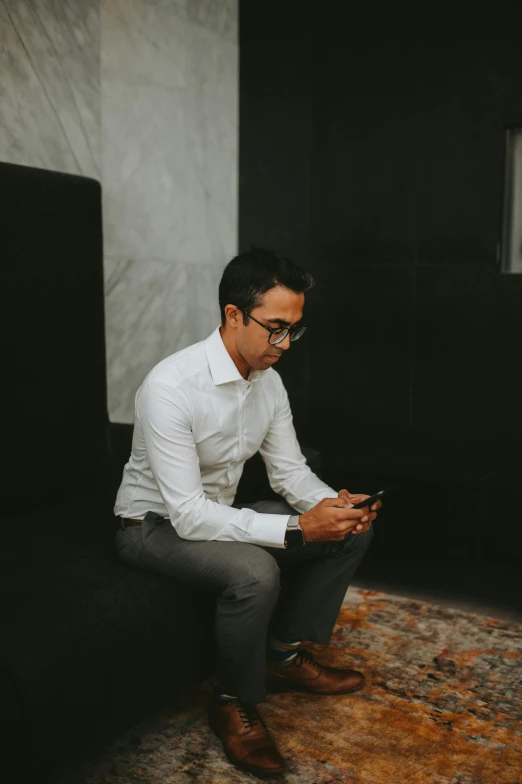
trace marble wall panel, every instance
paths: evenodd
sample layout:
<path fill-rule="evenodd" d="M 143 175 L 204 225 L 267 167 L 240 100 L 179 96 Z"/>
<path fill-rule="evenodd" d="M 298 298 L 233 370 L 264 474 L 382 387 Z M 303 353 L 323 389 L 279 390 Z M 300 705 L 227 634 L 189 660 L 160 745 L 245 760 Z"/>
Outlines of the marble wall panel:
<path fill-rule="evenodd" d="M 188 19 L 193 22 L 208 28 L 219 36 L 235 44 L 238 39 L 238 7 L 237 0 L 197 0 L 186 0 L 183 4 Z"/>
<path fill-rule="evenodd" d="M 170 16 L 174 13 L 178 19 L 189 21 L 207 28 L 218 36 L 235 44 L 238 42 L 238 0 L 154 0 L 154 5 L 158 12 L 164 12 Z"/>
<path fill-rule="evenodd" d="M 4 0 L 0 5 L 0 48 L 1 68 L 0 91 L 0 160 L 100 178 L 100 17 L 99 0 Z"/>
<path fill-rule="evenodd" d="M 133 422 L 135 392 L 150 368 L 165 356 L 205 338 L 219 323 L 217 288 L 225 264 L 237 251 L 238 95 L 237 3 L 226 0 L 220 2 L 148 0 L 102 0 L 101 78 L 104 233 L 108 289 L 106 293 L 109 405 L 111 420 Z"/>
<path fill-rule="evenodd" d="M 120 257 L 176 259 L 192 264 L 222 261 L 235 252 L 237 216 L 237 125 L 238 107 L 237 46 L 203 25 L 191 22 L 187 13 L 176 13 L 177 5 L 154 0 L 113 0 L 102 3 L 102 80 L 104 223 L 105 249 L 108 255 Z"/>
<path fill-rule="evenodd" d="M 164 357 L 207 336 L 219 322 L 217 288 L 224 264 L 236 253 L 237 219 L 238 83 L 237 0 L 2 0 L 0 7 L 0 160 L 89 176 L 101 180 L 103 193 L 109 417 L 114 421 L 133 421 L 135 391 L 151 367 Z"/>
<path fill-rule="evenodd" d="M 163 358 L 208 336 L 220 322 L 217 289 L 222 270 L 215 265 L 189 265 L 173 261 L 149 261 L 109 257 L 105 258 L 106 319 L 109 409 L 112 421 L 133 422 L 134 402 L 136 391 L 151 368 Z"/>

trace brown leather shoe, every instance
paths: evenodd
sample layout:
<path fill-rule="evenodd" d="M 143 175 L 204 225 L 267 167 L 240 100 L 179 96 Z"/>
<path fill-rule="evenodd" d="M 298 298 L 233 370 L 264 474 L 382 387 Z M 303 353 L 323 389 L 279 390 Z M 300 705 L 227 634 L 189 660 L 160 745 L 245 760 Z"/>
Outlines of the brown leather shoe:
<path fill-rule="evenodd" d="M 348 669 L 337 669 L 319 664 L 308 651 L 300 649 L 291 663 L 285 667 L 276 662 L 268 662 L 266 667 L 267 687 L 270 691 L 300 690 L 327 695 L 341 694 L 355 692 L 363 687 L 365 680 L 364 675 L 360 672 Z"/>
<path fill-rule="evenodd" d="M 237 699 L 232 702 L 221 703 L 214 695 L 209 702 L 209 725 L 212 730 L 221 741 L 228 759 L 235 765 L 245 771 L 261 777 L 275 776 L 286 770 L 286 764 L 284 759 L 280 754 L 268 730 L 255 706 L 242 703 Z"/>

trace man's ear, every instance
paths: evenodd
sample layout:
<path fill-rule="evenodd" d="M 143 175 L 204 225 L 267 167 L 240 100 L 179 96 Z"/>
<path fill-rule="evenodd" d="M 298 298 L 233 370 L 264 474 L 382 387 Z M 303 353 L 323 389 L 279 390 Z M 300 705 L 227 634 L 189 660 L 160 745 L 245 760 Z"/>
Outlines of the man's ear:
<path fill-rule="evenodd" d="M 227 324 L 229 324 L 231 328 L 238 328 L 240 324 L 240 320 L 241 312 L 235 305 L 229 304 L 224 307 L 226 318 Z"/>

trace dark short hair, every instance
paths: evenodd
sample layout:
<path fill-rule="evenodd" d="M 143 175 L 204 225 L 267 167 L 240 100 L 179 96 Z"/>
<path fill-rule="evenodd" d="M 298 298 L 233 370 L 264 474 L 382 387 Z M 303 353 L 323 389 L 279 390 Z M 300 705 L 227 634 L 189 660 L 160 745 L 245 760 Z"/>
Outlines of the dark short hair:
<path fill-rule="evenodd" d="M 285 287 L 297 293 L 302 293 L 315 286 L 315 280 L 311 273 L 304 270 L 286 258 L 270 250 L 262 248 L 254 248 L 235 257 L 226 266 L 219 285 L 219 302 L 222 324 L 226 323 L 225 308 L 226 304 L 233 304 L 245 311 L 251 311 L 260 305 L 263 295 L 269 290 L 277 286 Z M 248 325 L 248 317 L 243 315 L 243 324 Z"/>

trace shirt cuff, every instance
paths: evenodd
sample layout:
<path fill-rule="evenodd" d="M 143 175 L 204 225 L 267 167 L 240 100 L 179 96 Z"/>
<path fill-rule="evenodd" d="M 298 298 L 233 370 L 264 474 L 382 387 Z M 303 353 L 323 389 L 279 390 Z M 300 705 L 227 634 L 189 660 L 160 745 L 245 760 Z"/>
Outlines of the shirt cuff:
<path fill-rule="evenodd" d="M 283 548 L 285 547 L 285 538 L 288 523 L 291 517 L 290 515 L 256 513 L 253 521 L 251 531 L 251 542 L 257 544 L 265 546 Z"/>

